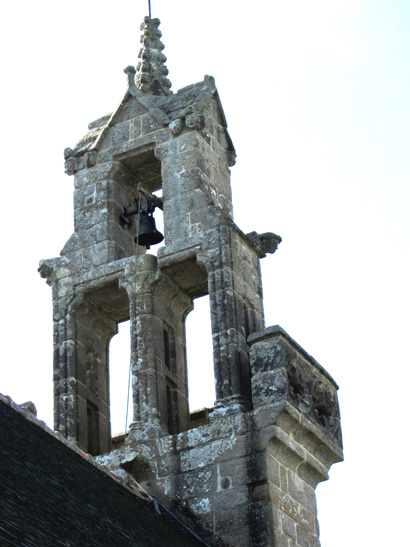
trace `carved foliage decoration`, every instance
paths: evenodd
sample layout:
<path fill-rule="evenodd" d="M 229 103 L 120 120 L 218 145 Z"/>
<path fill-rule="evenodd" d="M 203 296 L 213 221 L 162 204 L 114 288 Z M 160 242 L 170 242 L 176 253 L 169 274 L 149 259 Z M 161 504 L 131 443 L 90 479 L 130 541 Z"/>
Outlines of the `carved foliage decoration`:
<path fill-rule="evenodd" d="M 294 358 L 287 368 L 289 387 L 288 394 L 290 399 L 301 412 L 307 415 L 313 420 L 339 440 L 341 439 L 340 422 L 340 418 L 336 390 L 325 377 L 321 378 L 305 363 L 301 359 Z"/>

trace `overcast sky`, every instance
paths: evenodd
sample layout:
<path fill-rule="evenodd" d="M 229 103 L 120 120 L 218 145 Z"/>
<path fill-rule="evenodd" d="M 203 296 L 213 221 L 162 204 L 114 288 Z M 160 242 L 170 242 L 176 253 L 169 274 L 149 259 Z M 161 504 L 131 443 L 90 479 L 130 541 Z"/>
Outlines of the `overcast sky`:
<path fill-rule="evenodd" d="M 329 480 L 317 488 L 322 547 L 403 545 L 408 541 L 407 520 L 409 480 L 405 464 L 409 444 L 408 423 L 410 267 L 409 263 L 410 3 L 404 0 L 261 0 L 257 2 L 165 0 L 152 0 L 153 15 L 160 18 L 173 91 L 201 80 L 205 74 L 214 75 L 238 157 L 232 175 L 235 221 L 243 231 L 273 231 L 284 238 L 277 252 L 262 261 L 266 325 L 279 324 L 327 369 L 338 383 L 346 461 L 332 467 Z M 72 0 L 61 4 L 50 0 L 24 1 L 2 4 L 0 19 L 2 62 L 1 184 L 2 290 L 0 391 L 19 403 L 33 399 L 41 418 L 52 426 L 52 337 L 51 290 L 37 273 L 38 260 L 57 256 L 72 231 L 73 178 L 63 173 L 63 149 L 74 144 L 86 131 L 89 122 L 116 109 L 127 87 L 123 67 L 137 63 L 141 19 L 147 14 L 147 1 Z"/>

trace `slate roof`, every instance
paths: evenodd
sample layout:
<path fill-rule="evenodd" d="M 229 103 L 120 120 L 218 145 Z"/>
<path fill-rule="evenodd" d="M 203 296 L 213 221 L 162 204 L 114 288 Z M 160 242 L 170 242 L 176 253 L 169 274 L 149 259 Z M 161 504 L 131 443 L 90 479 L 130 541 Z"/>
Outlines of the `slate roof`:
<path fill-rule="evenodd" d="M 203 546 L 207 544 L 191 531 L 166 508 L 147 494 L 137 483 L 126 485 L 76 447 L 51 430 L 26 410 L 13 403 L 9 398 L 0 395 L 0 546 L 5 547 L 128 547 Z"/>

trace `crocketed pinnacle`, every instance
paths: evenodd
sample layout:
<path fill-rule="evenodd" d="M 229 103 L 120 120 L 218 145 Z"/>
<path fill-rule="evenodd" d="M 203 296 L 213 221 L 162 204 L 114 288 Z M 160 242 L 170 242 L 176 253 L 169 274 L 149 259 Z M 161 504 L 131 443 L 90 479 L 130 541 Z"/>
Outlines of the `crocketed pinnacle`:
<path fill-rule="evenodd" d="M 168 75 L 168 70 L 165 65 L 167 58 L 162 52 L 164 45 L 160 40 L 162 33 L 158 28 L 160 23 L 160 19 L 146 16 L 140 28 L 143 31 L 140 40 L 142 46 L 139 52 L 138 56 L 141 60 L 137 66 L 137 74 L 135 79 L 136 85 L 142 92 L 154 95 L 172 95 L 170 88 L 172 84 L 166 76 Z"/>

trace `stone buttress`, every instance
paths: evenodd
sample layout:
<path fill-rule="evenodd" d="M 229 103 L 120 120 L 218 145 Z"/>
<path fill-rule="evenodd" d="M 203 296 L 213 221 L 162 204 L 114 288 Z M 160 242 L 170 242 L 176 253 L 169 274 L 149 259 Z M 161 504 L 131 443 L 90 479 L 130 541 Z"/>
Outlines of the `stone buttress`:
<path fill-rule="evenodd" d="M 128 89 L 117 111 L 90 124 L 88 132 L 73 149 L 65 149 L 66 172 L 74 177 L 74 232 L 57 258 L 41 261 L 40 272 L 53 289 L 55 429 L 114 470 L 120 468 L 130 473 L 152 494 L 196 527 L 209 532 L 208 542 L 236 546 L 319 546 L 315 494 L 316 483 L 326 479 L 330 464 L 342 460 L 341 434 L 336 385 L 324 369 L 279 327 L 264 328 L 260 259 L 275 251 L 281 239 L 273 233 L 243 233 L 233 221 L 230 176 L 235 153 L 213 77 L 205 76 L 204 81 L 171 93 L 158 19 L 145 18 L 142 27 L 140 62 L 136 69 L 127 66 Z M 185 320 L 196 298 L 209 294 L 210 303 L 216 395 L 215 408 L 198 413 L 189 413 L 186 356 Z M 130 319 L 133 408 L 133 422 L 123 444 L 112 445 L 110 422 L 108 348 L 120 322 Z M 152 203 L 163 209 L 165 244 L 154 257 L 138 241 L 138 219 L 142 203 Z"/>

